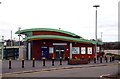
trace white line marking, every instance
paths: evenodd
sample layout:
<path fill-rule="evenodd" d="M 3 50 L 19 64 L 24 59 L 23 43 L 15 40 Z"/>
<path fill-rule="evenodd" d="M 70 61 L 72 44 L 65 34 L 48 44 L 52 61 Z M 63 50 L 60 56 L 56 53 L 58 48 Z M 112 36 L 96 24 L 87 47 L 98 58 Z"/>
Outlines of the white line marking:
<path fill-rule="evenodd" d="M 99 76 L 102 78 L 104 76 L 109 76 L 111 74 L 107 74 Z"/>

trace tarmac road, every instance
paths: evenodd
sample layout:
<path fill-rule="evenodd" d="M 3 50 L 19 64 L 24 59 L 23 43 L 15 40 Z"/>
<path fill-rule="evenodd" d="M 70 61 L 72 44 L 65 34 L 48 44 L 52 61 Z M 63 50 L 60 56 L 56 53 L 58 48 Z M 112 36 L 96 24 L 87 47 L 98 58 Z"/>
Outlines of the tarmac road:
<path fill-rule="evenodd" d="M 40 60 L 36 60 L 35 62 L 35 66 L 33 69 L 32 64 L 32 60 L 28 61 L 30 60 L 25 60 L 24 64 L 25 64 L 24 68 L 22 68 L 21 64 L 21 60 L 13 60 L 11 61 L 11 65 L 12 69 L 9 69 L 8 64 L 9 61 L 7 60 L 2 60 L 4 61 L 0 61 L 0 65 L 2 65 L 0 67 L 2 66 L 2 68 L 0 68 L 0 71 L 1 69 L 0 74 L 9 73 L 20 72 L 32 70 L 38 70 L 42 69 L 40 70 L 44 69 L 55 68 L 62 67 L 71 66 L 67 64 L 69 63 L 67 61 L 63 61 L 61 66 L 59 63 L 59 61 L 55 61 L 55 65 L 53 67 L 50 60 L 48 61 L 46 61 L 46 65 L 44 68 L 42 64 L 43 62 Z M 92 60 L 91 63 L 87 64 L 86 65 L 86 66 L 93 65 L 103 64 L 108 64 L 117 62 L 118 61 L 111 62 L 110 63 L 108 59 L 108 63 L 106 63 L 106 62 L 103 58 L 103 62 L 101 64 L 99 60 L 98 59 L 97 63 L 94 63 Z M 79 65 L 82 66 L 84 65 Z"/>
<path fill-rule="evenodd" d="M 110 65 L 97 66 L 93 67 L 95 66 L 91 67 L 93 66 L 89 67 L 85 67 L 81 68 L 78 67 L 74 68 L 63 69 L 55 70 L 42 71 L 29 73 L 14 74 L 3 75 L 3 77 L 99 77 L 103 75 L 110 75 L 118 73 L 118 64 L 108 64 Z"/>

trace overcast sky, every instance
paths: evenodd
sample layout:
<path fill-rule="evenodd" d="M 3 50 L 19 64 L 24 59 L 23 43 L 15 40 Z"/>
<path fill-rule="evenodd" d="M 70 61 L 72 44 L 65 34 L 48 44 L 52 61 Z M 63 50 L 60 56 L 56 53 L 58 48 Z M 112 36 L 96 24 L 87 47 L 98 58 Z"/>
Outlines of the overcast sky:
<path fill-rule="evenodd" d="M 72 32 L 86 39 L 94 39 L 95 37 L 95 9 L 93 6 L 93 5 L 98 4 L 101 6 L 98 8 L 98 38 L 101 38 L 101 32 L 103 32 L 102 36 L 104 37 L 102 38 L 104 42 L 114 41 L 118 41 L 118 4 L 119 0 L 0 0 L 1 3 L 2 1 L 2 4 L 0 4 L 0 39 L 2 38 L 2 34 L 3 35 L 5 39 L 10 39 L 10 35 L 11 29 L 13 32 L 13 39 L 14 37 L 17 41 L 18 40 L 18 36 L 14 33 L 18 30 L 18 27 L 21 27 L 22 29 L 37 28 L 52 28 L 56 29 L 60 28 L 63 30 L 67 31 Z"/>

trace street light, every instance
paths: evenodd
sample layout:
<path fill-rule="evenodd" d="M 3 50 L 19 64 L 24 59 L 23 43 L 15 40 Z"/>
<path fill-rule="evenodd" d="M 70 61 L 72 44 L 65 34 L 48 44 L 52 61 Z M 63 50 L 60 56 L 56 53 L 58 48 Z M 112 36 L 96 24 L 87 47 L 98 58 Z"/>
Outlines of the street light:
<path fill-rule="evenodd" d="M 97 51 L 96 47 L 97 49 L 97 7 L 100 7 L 100 5 L 93 5 L 95 6 L 92 6 L 96 8 L 96 12 L 95 10 L 96 15 L 95 20 L 96 18 L 95 23 L 95 42 L 96 40 L 95 49 L 95 54 L 97 54 L 96 49 Z"/>
<path fill-rule="evenodd" d="M 20 35 L 21 37 L 20 31 L 21 27 L 18 27 L 19 35 L 18 33 L 19 39 L 19 49 L 20 47 Z"/>
<path fill-rule="evenodd" d="M 2 60 L 3 60 L 4 48 L 4 36 L 2 36 L 2 45 L 1 49 L 2 53 Z M 2 3 L 1 1 L 0 4 Z"/>
<path fill-rule="evenodd" d="M 101 32 L 101 42 L 103 42 L 102 39 L 103 35 L 102 37 L 103 32 Z M 103 52 L 103 48 L 101 44 L 101 52 Z"/>
<path fill-rule="evenodd" d="M 102 36 L 103 32 L 101 32 L 101 43 L 102 41 Z"/>
<path fill-rule="evenodd" d="M 2 54 L 2 61 L 4 57 L 4 36 L 2 36 L 2 48 L 1 46 Z"/>

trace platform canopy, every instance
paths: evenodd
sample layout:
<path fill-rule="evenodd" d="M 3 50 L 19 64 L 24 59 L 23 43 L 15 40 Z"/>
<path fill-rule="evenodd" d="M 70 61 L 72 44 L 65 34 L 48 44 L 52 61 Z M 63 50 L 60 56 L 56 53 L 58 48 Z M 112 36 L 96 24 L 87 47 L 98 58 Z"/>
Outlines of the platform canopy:
<path fill-rule="evenodd" d="M 16 34 L 23 34 L 28 36 L 24 38 L 25 41 L 30 40 L 40 40 L 47 39 L 60 40 L 72 42 L 86 43 L 89 44 L 87 43 L 91 44 L 95 44 L 102 45 L 103 43 L 102 42 L 98 42 L 90 40 L 84 39 L 82 37 L 70 32 L 57 29 L 45 28 L 31 28 L 33 29 L 28 29 L 17 31 Z M 49 31 L 62 33 L 73 36 L 73 37 L 64 36 L 54 35 L 40 35 L 32 36 L 32 32 L 34 32 L 35 31 Z"/>
<path fill-rule="evenodd" d="M 24 38 L 25 41 L 30 40 L 38 40 L 49 39 L 60 40 L 72 42 L 87 43 L 96 44 L 96 43 L 95 41 L 88 40 L 81 38 L 81 39 L 69 37 L 64 36 L 50 35 L 36 35 L 38 36 L 33 36 Z M 97 42 L 98 45 L 99 43 L 101 46 L 102 42 Z"/>
<path fill-rule="evenodd" d="M 79 36 L 81 38 L 83 38 L 78 35 L 74 34 L 74 33 L 62 30 L 57 29 L 45 28 L 30 28 L 32 29 L 27 29 L 18 31 L 14 34 L 28 34 L 28 32 L 30 36 L 31 34 L 31 32 L 40 31 L 46 31 L 57 32 L 62 33 L 73 36 Z"/>

